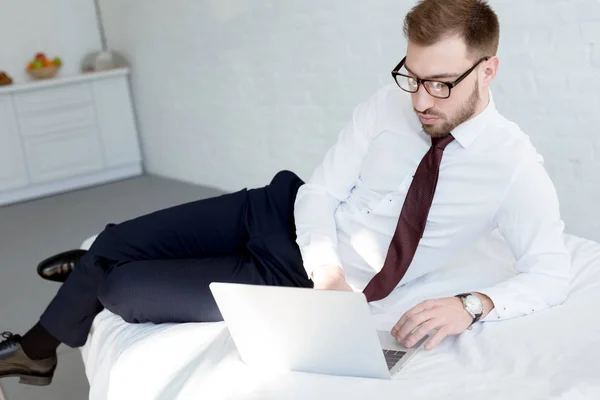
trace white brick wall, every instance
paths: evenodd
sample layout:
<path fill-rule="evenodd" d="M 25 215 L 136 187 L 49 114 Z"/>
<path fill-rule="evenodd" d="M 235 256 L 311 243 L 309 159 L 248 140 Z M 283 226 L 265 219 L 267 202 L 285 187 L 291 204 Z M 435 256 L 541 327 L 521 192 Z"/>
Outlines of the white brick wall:
<path fill-rule="evenodd" d="M 557 187 L 563 215 L 569 232 L 600 240 L 600 131 L 600 3 L 592 0 L 552 0 L 528 1 L 491 1 L 501 19 L 502 39 L 500 56 L 502 64 L 495 89 L 499 109 L 508 117 L 520 124 L 546 159 L 546 166 Z"/>
<path fill-rule="evenodd" d="M 270 0 L 175 0 L 166 3 L 160 0 L 103 0 L 110 44 L 130 56 L 134 66 L 133 86 L 149 172 L 230 190 L 263 185 L 278 169 L 290 169 L 307 178 L 348 120 L 354 107 L 382 84 L 391 82 L 389 72 L 404 54 L 406 44 L 402 34 L 402 20 L 413 2 L 386 0 L 376 2 L 329 0 L 280 1 Z M 600 240 L 600 4 L 593 0 L 492 0 L 502 25 L 500 73 L 493 89 L 500 111 L 523 127 L 547 159 L 547 167 L 558 188 L 568 232 Z"/>

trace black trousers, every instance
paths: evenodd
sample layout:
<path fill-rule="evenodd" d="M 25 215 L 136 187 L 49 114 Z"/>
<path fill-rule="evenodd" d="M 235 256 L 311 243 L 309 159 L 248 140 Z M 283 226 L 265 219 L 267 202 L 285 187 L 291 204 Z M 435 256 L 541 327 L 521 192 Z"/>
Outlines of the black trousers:
<path fill-rule="evenodd" d="M 211 281 L 299 287 L 312 287 L 312 283 L 307 277 L 296 241 L 293 207 L 298 189 L 304 182 L 289 170 L 278 173 L 267 187 L 241 191 L 198 201 L 163 210 L 116 225 L 108 225 L 66 281 L 41 317 L 40 322 L 53 336 L 73 348 L 85 344 L 93 319 L 105 307 L 130 323 L 201 322 L 223 320 L 208 287 Z"/>

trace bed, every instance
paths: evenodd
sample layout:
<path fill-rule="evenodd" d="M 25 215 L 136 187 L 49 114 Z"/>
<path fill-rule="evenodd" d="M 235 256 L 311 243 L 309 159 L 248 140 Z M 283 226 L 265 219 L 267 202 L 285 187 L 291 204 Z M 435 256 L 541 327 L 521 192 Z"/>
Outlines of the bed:
<path fill-rule="evenodd" d="M 567 234 L 564 238 L 573 260 L 571 293 L 563 305 L 524 317 L 500 322 L 479 323 L 460 336 L 448 338 L 432 352 L 420 351 L 393 381 L 330 376 L 296 372 L 282 373 L 256 371 L 242 363 L 224 323 L 152 324 L 129 325 L 117 316 L 105 310 L 95 320 L 87 342 L 81 350 L 90 387 L 90 400 L 137 399 L 362 399 L 366 398 L 449 399 L 481 398 L 492 399 L 598 399 L 600 394 L 600 244 Z M 379 329 L 389 329 L 406 310 L 424 299 L 449 296 L 464 290 L 503 280 L 515 273 L 512 266 L 513 259 L 505 242 L 497 232 L 493 232 L 452 261 L 448 268 L 426 275 L 406 286 L 402 296 L 392 309 L 384 313 L 373 312 L 373 324 Z M 82 247 L 86 248 L 93 242 L 91 237 Z"/>

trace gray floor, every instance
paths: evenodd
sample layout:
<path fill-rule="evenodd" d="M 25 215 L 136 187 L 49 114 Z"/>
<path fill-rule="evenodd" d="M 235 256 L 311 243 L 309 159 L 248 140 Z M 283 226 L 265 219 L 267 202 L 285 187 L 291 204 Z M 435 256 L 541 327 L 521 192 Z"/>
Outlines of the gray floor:
<path fill-rule="evenodd" d="M 37 263 L 52 254 L 79 246 L 84 239 L 99 232 L 109 222 L 117 223 L 162 208 L 220 194 L 215 190 L 155 177 L 142 177 L 0 208 L 0 331 L 24 332 L 35 322 L 58 288 L 58 284 L 44 281 L 37 277 L 35 270 Z M 16 378 L 7 378 L 0 382 L 7 400 L 56 400 L 87 399 L 89 389 L 78 350 L 62 346 L 59 350 L 59 363 L 53 384 L 47 387 L 40 388 L 18 384 Z"/>

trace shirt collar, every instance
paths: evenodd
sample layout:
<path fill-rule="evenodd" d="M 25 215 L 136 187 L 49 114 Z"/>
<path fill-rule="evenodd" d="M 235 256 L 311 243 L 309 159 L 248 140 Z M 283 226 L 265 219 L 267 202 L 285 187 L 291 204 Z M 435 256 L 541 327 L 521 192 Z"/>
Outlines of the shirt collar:
<path fill-rule="evenodd" d="M 480 114 L 456 127 L 451 133 L 459 144 L 466 149 L 475 141 L 491 120 L 497 113 L 491 90 L 489 92 L 489 102 L 485 109 Z"/>

